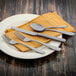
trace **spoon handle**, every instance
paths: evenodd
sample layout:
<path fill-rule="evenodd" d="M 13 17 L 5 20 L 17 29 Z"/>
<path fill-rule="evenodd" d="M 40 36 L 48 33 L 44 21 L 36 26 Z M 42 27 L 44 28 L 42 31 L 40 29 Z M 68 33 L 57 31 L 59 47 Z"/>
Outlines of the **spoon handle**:
<path fill-rule="evenodd" d="M 62 26 L 52 26 L 54 27 L 50 26 L 52 27 L 47 27 L 47 29 L 52 28 L 64 28 L 68 26 L 66 25 Z"/>
<path fill-rule="evenodd" d="M 35 40 L 31 40 L 39 43 L 40 43 L 44 45 L 53 50 L 60 51 L 62 49 L 55 46 L 44 43 L 40 41 Z"/>
<path fill-rule="evenodd" d="M 63 38 L 59 38 L 47 35 L 39 33 L 37 33 L 37 35 L 43 37 L 51 39 L 62 42 L 63 42 L 67 41 Z"/>
<path fill-rule="evenodd" d="M 61 33 L 66 35 L 73 36 L 76 34 L 72 32 L 61 31 L 59 30 L 49 29 L 45 29 L 47 30 L 57 32 Z"/>

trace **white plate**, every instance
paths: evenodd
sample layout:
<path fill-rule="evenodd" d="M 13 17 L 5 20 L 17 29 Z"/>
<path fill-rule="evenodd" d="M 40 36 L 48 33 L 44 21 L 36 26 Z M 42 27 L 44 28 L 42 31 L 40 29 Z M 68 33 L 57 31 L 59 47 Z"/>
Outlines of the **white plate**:
<path fill-rule="evenodd" d="M 37 49 L 41 49 L 39 50 L 45 51 L 45 54 L 40 54 L 33 51 L 23 52 L 18 51 L 18 49 L 17 49 L 13 46 L 7 43 L 2 39 L 2 34 L 3 36 L 4 32 L 6 29 L 11 27 L 12 26 L 18 26 L 23 24 L 39 16 L 40 15 L 30 14 L 18 14 L 20 15 L 15 15 L 7 18 L 1 22 L 0 23 L 0 50 L 9 55 L 17 58 L 24 59 L 34 59 L 41 58 L 53 53 L 54 51 L 55 50 L 48 49 L 48 48 L 44 46 L 41 46 Z M 59 47 L 59 46 L 61 43 L 62 42 L 52 41 L 47 44 L 49 44 L 53 45 L 57 47 Z M 62 36 L 59 36 L 59 38 L 62 38 Z"/>

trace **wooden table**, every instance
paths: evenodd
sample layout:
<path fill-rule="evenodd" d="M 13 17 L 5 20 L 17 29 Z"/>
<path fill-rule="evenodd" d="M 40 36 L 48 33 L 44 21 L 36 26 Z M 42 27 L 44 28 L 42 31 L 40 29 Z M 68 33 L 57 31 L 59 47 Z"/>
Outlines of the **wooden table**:
<path fill-rule="evenodd" d="M 60 52 L 54 52 L 53 54 L 41 59 L 33 60 L 22 60 L 11 57 L 7 55 L 0 51 L 0 76 L 75 76 L 76 72 L 76 36 L 75 36 L 71 38 L 66 41 L 67 42 L 60 47 L 62 47 L 62 51 Z M 29 13 L 38 14 L 42 14 L 47 12 L 56 11 L 68 22 L 73 26 L 76 28 L 76 0 L 0 0 L 0 21 L 1 21 L 6 18 L 13 15 L 18 14 Z"/>

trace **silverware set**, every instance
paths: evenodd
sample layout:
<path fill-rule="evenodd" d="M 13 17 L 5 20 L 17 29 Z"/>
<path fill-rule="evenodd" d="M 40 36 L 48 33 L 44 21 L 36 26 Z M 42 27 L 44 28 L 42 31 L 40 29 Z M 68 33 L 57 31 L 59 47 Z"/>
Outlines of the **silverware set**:
<path fill-rule="evenodd" d="M 65 42 L 66 40 L 67 39 L 55 37 L 46 35 L 41 33 L 37 33 L 39 32 L 48 31 L 52 31 L 61 33 L 66 35 L 73 36 L 76 34 L 72 32 L 67 32 L 53 29 L 51 28 L 65 28 L 68 26 L 66 25 L 62 26 L 58 26 L 50 27 L 46 28 L 39 24 L 33 23 L 31 25 L 30 23 L 30 27 L 34 30 L 38 32 L 34 32 L 22 29 L 21 28 L 11 27 L 12 29 L 16 30 L 15 34 L 17 37 L 19 39 L 25 42 L 29 42 L 33 41 L 41 44 L 48 47 L 49 48 L 56 51 L 60 51 L 62 49 L 52 45 L 50 45 L 46 43 L 40 42 L 42 41 L 35 40 L 29 39 L 31 38 L 26 37 L 23 35 L 24 34 L 26 33 L 27 34 L 34 36 L 36 35 L 39 36 L 51 39 L 62 42 Z M 38 53 L 43 54 L 46 52 L 39 50 L 36 48 L 29 46 L 29 45 L 18 42 L 10 38 L 5 35 L 4 35 L 2 36 L 4 40 L 10 44 L 15 45 L 16 44 L 20 44 L 29 48 Z M 22 33 L 21 35 L 21 31 L 23 33 L 23 34 Z"/>

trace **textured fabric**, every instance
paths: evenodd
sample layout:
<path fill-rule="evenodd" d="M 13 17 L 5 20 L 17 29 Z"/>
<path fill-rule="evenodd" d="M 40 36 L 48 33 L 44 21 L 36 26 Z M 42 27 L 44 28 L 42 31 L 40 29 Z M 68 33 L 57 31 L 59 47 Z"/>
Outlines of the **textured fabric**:
<path fill-rule="evenodd" d="M 47 13 L 42 15 L 38 17 L 23 25 L 17 27 L 20 28 L 27 30 L 34 31 L 35 32 L 30 26 L 31 23 L 37 23 L 43 25 L 44 27 L 55 26 L 60 26 L 67 25 L 67 27 L 63 29 L 55 28 L 58 30 L 66 31 L 71 32 L 75 32 L 75 29 L 68 23 L 61 18 L 58 14 L 54 12 L 55 13 Z M 16 37 L 14 33 L 15 31 L 11 29 L 7 29 L 5 32 L 7 36 L 19 42 L 29 45 L 33 47 L 38 47 L 42 44 L 40 44 L 36 42 L 30 41 L 32 42 L 24 42 L 20 40 Z M 33 36 L 26 34 L 20 33 L 27 37 L 31 39 L 40 41 L 46 43 L 50 41 L 52 40 L 50 39 L 48 39 L 43 37 L 37 36 Z M 43 31 L 45 32 L 40 32 L 47 35 L 56 37 L 62 34 L 59 33 L 50 31 Z M 27 51 L 30 49 L 24 46 L 19 44 L 15 44 L 15 48 L 16 46 L 20 51 L 25 52 L 23 51 Z"/>

